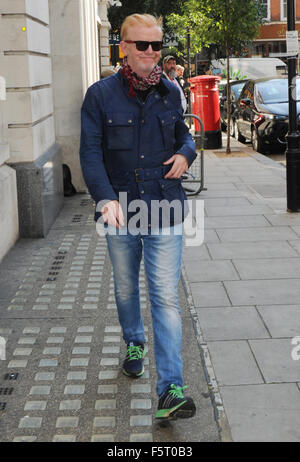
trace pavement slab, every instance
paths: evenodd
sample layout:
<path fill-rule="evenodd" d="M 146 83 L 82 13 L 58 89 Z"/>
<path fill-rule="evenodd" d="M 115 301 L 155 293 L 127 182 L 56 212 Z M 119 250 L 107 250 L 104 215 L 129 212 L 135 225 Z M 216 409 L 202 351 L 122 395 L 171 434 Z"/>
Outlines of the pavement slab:
<path fill-rule="evenodd" d="M 298 256 L 296 251 L 292 249 L 288 242 L 282 241 L 273 242 L 271 241 L 258 241 L 256 242 L 216 243 L 208 244 L 208 249 L 213 259 L 233 259 L 244 258 L 242 259 L 261 258 L 296 257 Z"/>
<path fill-rule="evenodd" d="M 300 224 L 300 216 L 297 214 L 292 214 L 285 211 L 282 212 L 277 214 L 265 214 L 266 219 L 270 222 L 271 225 L 276 226 L 299 226 Z"/>
<path fill-rule="evenodd" d="M 291 257 L 293 258 L 276 258 L 262 259 L 264 258 L 256 259 L 232 260 L 232 262 L 242 280 L 276 279 L 285 279 L 294 278 L 295 275 L 300 275 L 300 258 Z"/>
<path fill-rule="evenodd" d="M 240 197 L 226 197 L 212 198 L 208 197 L 204 199 L 205 208 L 217 207 L 240 206 L 247 206 L 251 205 L 250 201 L 246 198 Z"/>
<path fill-rule="evenodd" d="M 207 342 L 214 369 L 219 386 L 228 385 L 255 384 L 264 383 L 263 378 L 258 368 L 251 350 L 247 341 L 218 341 L 214 342 Z"/>
<path fill-rule="evenodd" d="M 224 285 L 233 306 L 246 305 L 257 305 L 292 304 L 296 304 L 299 302 L 300 294 L 300 279 L 277 279 L 269 280 L 265 279 L 265 280 L 230 281 L 225 281 Z"/>
<path fill-rule="evenodd" d="M 207 216 L 211 217 L 234 216 L 247 215 L 245 216 L 258 215 L 262 215 L 266 213 L 270 213 L 272 210 L 268 206 L 262 205 L 240 205 L 238 206 L 232 205 L 228 206 L 206 206 Z"/>
<path fill-rule="evenodd" d="M 299 362 L 292 357 L 292 352 L 295 347 L 292 343 L 290 338 L 286 338 L 282 339 L 271 339 L 249 340 L 249 343 L 266 383 L 298 382 L 300 379 L 300 371 Z"/>
<path fill-rule="evenodd" d="M 223 285 L 221 282 L 200 282 L 196 283 L 190 283 L 191 291 L 193 296 L 195 307 L 198 308 L 230 306 L 231 304 Z"/>
<path fill-rule="evenodd" d="M 255 339 L 260 338 L 271 338 L 264 324 L 254 306 L 244 306 L 242 307 L 234 307 L 206 308 L 197 309 L 197 313 L 202 330 L 203 336 L 206 341 L 227 340 Z"/>
<path fill-rule="evenodd" d="M 192 282 L 218 281 L 235 280 L 239 280 L 239 277 L 234 267 L 231 262 L 226 260 L 222 261 L 216 261 L 198 260 L 188 260 L 188 264 L 186 270 L 189 282 L 194 283 Z M 186 257 L 184 261 L 187 261 Z"/>
<path fill-rule="evenodd" d="M 299 442 L 300 438 L 299 416 L 300 410 L 300 394 L 296 384 L 283 384 L 264 384 L 221 387 L 221 391 L 226 412 L 228 417 L 233 438 L 235 442 Z"/>
<path fill-rule="evenodd" d="M 291 228 L 293 229 L 296 234 L 300 237 L 300 226 L 292 226 Z"/>
<path fill-rule="evenodd" d="M 246 229 L 242 228 L 230 229 L 217 229 L 216 231 L 221 241 L 225 243 L 230 242 L 245 242 L 274 241 L 291 240 L 297 238 L 295 232 L 289 227 L 258 227 L 254 228 L 250 228 Z"/>
<path fill-rule="evenodd" d="M 265 217 L 260 215 L 251 215 L 249 216 L 245 215 L 240 216 L 235 216 L 213 217 L 205 217 L 205 229 L 231 228 L 246 228 L 271 226 Z"/>
<path fill-rule="evenodd" d="M 300 305 L 276 305 L 272 306 L 256 306 L 268 330 L 273 338 L 287 338 L 296 337 L 300 335 Z"/>

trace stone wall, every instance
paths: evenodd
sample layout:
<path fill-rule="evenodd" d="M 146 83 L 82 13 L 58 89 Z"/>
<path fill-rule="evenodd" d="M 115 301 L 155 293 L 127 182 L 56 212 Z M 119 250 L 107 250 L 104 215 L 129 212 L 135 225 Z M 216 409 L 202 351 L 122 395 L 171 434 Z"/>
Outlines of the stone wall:
<path fill-rule="evenodd" d="M 100 78 L 100 71 L 98 31 L 102 29 L 102 22 L 98 14 L 98 0 L 49 0 L 50 12 L 50 21 L 53 75 L 55 127 L 57 141 L 62 147 L 63 162 L 71 168 L 72 182 L 79 193 L 87 190 L 82 176 L 79 159 L 80 127 L 80 110 L 87 88 Z"/>
<path fill-rule="evenodd" d="M 5 164 L 9 159 L 9 146 L 7 141 L 8 131 L 6 116 L 6 110 L 7 106 L 6 99 L 6 83 L 4 78 L 0 75 L 0 261 L 10 248 L 14 244 L 18 238 L 19 233 L 18 214 L 17 197 L 16 174 L 14 170 Z"/>
<path fill-rule="evenodd" d="M 78 192 L 86 192 L 86 186 L 82 177 L 79 159 L 80 125 L 80 110 L 84 96 L 88 87 L 100 78 L 100 69 L 109 66 L 109 55 L 108 36 L 110 25 L 107 19 L 108 0 L 0 0 L 0 73 L 7 82 L 0 87 L 0 98 L 8 100 L 0 103 L 0 222 L 1 228 L 0 259 L 18 237 L 18 226 L 21 237 L 41 237 L 46 235 L 57 215 L 63 203 L 63 190 L 62 163 L 69 164 L 72 174 L 72 181 Z"/>
<path fill-rule="evenodd" d="M 0 68 L 6 80 L 7 102 L 6 116 L 8 124 L 7 140 L 10 147 L 10 155 L 9 164 L 16 170 L 17 176 L 18 206 L 19 213 L 20 235 L 24 237 L 38 237 L 45 236 L 59 211 L 63 202 L 62 173 L 60 150 L 55 139 L 50 36 L 48 0 L 0 0 Z"/>
<path fill-rule="evenodd" d="M 101 66 L 102 72 L 105 68 L 110 67 L 109 56 L 109 31 L 111 27 L 107 17 L 107 12 L 109 5 L 110 7 L 108 0 L 98 0 L 98 14 L 101 19 L 100 42 Z"/>

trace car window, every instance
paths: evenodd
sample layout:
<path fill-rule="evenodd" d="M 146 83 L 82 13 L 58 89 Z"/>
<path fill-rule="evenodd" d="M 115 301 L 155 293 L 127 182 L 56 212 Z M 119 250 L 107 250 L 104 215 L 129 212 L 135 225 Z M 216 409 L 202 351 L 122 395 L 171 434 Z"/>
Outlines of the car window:
<path fill-rule="evenodd" d="M 239 98 L 242 99 L 243 99 L 247 98 L 246 93 L 248 89 L 248 87 L 250 83 L 249 81 L 248 84 L 247 82 L 242 90 Z"/>
<path fill-rule="evenodd" d="M 252 101 L 253 101 L 254 95 L 254 82 L 249 82 L 248 89 L 247 87 L 246 97 L 250 99 Z"/>
<path fill-rule="evenodd" d="M 266 81 L 257 83 L 255 91 L 256 96 L 258 101 L 262 104 L 267 104 L 288 102 L 289 99 L 288 94 L 288 79 L 273 79 Z M 296 99 L 300 101 L 300 79 L 297 79 L 296 84 Z"/>
<path fill-rule="evenodd" d="M 253 101 L 254 89 L 254 83 L 253 81 L 249 81 L 245 86 L 242 91 L 240 95 L 240 99 L 249 99 L 252 101 Z"/>
<path fill-rule="evenodd" d="M 233 92 L 235 97 L 237 98 L 235 99 L 238 99 L 242 91 L 245 84 L 245 82 L 242 82 L 239 84 L 232 85 L 232 92 Z"/>

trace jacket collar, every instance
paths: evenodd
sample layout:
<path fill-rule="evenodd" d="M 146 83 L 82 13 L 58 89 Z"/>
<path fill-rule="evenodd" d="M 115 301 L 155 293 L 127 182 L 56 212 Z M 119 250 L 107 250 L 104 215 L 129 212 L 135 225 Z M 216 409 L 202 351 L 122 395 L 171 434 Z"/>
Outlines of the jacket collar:
<path fill-rule="evenodd" d="M 163 80 L 165 79 L 161 78 L 159 84 L 157 85 L 157 89 L 160 94 L 163 98 L 165 96 L 169 93 L 169 89 L 166 86 Z"/>

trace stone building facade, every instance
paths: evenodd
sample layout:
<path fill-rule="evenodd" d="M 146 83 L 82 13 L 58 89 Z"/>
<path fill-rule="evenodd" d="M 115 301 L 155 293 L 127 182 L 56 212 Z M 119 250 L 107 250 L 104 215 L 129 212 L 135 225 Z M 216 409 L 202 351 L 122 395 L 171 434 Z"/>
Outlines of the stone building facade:
<path fill-rule="evenodd" d="M 62 164 L 66 163 L 71 169 L 73 183 L 78 192 L 85 191 L 85 186 L 81 175 L 79 161 L 80 117 L 80 108 L 87 88 L 100 78 L 100 71 L 109 65 L 108 37 L 110 25 L 107 19 L 108 0 L 0 0 L 0 260 L 19 237 L 42 237 L 46 235 L 63 204 L 63 187 Z"/>

